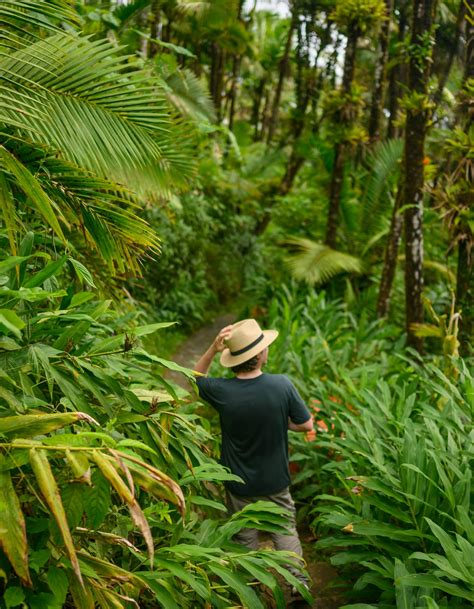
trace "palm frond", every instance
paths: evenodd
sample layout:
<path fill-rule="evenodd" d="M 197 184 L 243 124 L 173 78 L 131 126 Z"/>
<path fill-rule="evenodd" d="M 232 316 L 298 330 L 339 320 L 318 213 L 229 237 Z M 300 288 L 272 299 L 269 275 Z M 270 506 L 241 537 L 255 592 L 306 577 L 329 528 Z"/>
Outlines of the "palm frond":
<path fill-rule="evenodd" d="M 363 265 L 360 259 L 352 255 L 334 250 L 326 245 L 303 238 L 289 238 L 285 243 L 294 252 L 285 259 L 292 274 L 296 279 L 305 281 L 312 285 L 316 285 L 326 282 L 334 276 L 341 273 L 359 273 L 363 272 Z"/>
<path fill-rule="evenodd" d="M 363 209 L 361 221 L 361 230 L 364 235 L 371 235 L 382 228 L 381 222 L 385 213 L 390 207 L 391 203 L 390 190 L 397 181 L 399 174 L 399 164 L 403 151 L 403 140 L 399 139 L 392 139 L 385 142 L 382 142 L 377 145 L 368 161 L 368 165 L 372 168 L 367 183 L 367 187 L 363 197 Z"/>
<path fill-rule="evenodd" d="M 21 158 L 23 162 L 22 182 L 12 170 L 8 174 L 0 173 L 9 189 L 20 187 L 29 197 L 25 199 L 25 204 L 36 207 L 44 217 L 45 213 L 42 208 L 38 209 L 38 196 L 22 184 L 26 174 L 42 191 L 42 195 L 54 208 L 52 212 L 61 218 L 64 232 L 71 247 L 78 243 L 77 236 L 89 247 L 94 246 L 101 257 L 107 264 L 110 272 L 114 275 L 117 270 L 122 273 L 130 270 L 139 271 L 138 260 L 149 248 L 153 254 L 159 251 L 159 239 L 152 229 L 140 215 L 140 207 L 134 195 L 123 187 L 61 159 L 46 149 L 16 143 L 15 158 Z M 4 221 L 9 231 L 14 233 L 15 221 L 5 214 Z M 56 227 L 48 222 L 55 231 Z"/>
<path fill-rule="evenodd" d="M 193 72 L 188 69 L 184 69 L 174 72 L 165 78 L 165 82 L 168 88 L 166 92 L 169 101 L 182 113 L 195 121 L 206 120 L 214 122 L 216 118 L 215 110 L 210 96 L 207 90 Z"/>
<path fill-rule="evenodd" d="M 71 0 L 0 0 L 0 42 L 3 46 L 16 48 L 25 34 L 25 27 L 29 36 L 36 36 L 33 28 L 38 29 L 42 28 L 51 31 L 61 31 L 61 21 L 72 25 L 78 23 L 78 16 L 73 8 Z"/>
<path fill-rule="evenodd" d="M 1 119 L 11 126 L 21 127 L 21 132 L 32 141 L 59 149 L 65 158 L 102 176 L 121 181 L 126 178 L 132 187 L 139 187 L 143 172 L 147 175 L 153 188 L 161 189 L 168 162 L 173 166 L 180 157 L 180 176 L 189 173 L 192 163 L 176 144 L 170 145 L 175 126 L 158 80 L 144 75 L 142 71 L 132 69 L 127 57 L 119 56 L 108 41 L 93 41 L 64 34 L 60 34 L 34 44 L 1 59 L 0 65 L 5 81 L 5 89 L 12 100 L 12 106 L 15 100 L 25 104 L 24 112 L 18 113 L 11 107 L 4 108 Z M 162 139 L 168 152 L 172 152 L 172 158 L 168 159 L 161 144 Z"/>

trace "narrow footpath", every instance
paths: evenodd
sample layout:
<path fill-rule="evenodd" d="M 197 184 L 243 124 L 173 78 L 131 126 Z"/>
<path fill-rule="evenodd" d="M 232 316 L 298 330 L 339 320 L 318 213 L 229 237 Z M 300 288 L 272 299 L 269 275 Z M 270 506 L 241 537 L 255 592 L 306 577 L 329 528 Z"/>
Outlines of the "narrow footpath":
<path fill-rule="evenodd" d="M 312 578 L 312 586 L 311 591 L 315 600 L 312 606 L 313 609 L 338 609 L 343 603 L 340 592 L 340 583 L 337 579 L 337 572 L 331 564 L 315 556 L 314 541 L 309 530 L 304 528 L 300 531 L 307 568 Z M 186 367 L 192 368 L 200 356 L 208 347 L 222 328 L 234 322 L 236 318 L 235 314 L 229 313 L 218 317 L 197 331 L 181 344 L 172 359 L 177 363 Z M 187 381 L 178 373 L 168 372 L 167 377 L 183 387 L 188 388 Z M 268 542 L 264 541 L 262 545 L 267 546 Z"/>

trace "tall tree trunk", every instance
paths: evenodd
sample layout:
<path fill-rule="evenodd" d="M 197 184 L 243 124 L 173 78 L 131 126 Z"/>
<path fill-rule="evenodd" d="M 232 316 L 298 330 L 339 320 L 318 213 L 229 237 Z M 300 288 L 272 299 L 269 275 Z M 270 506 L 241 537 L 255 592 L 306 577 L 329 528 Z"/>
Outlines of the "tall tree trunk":
<path fill-rule="evenodd" d="M 431 53 L 426 48 L 426 36 L 432 33 L 435 7 L 435 0 L 414 0 L 411 42 L 411 54 L 409 66 L 409 95 L 415 95 L 418 103 L 407 108 L 404 160 L 404 172 L 405 178 L 403 199 L 405 228 L 405 281 L 406 325 L 408 344 L 420 352 L 423 348 L 423 340 L 413 332 L 412 323 L 423 323 L 423 305 L 422 301 L 423 281 L 423 223 L 424 147 L 429 115 L 426 107 Z"/>
<path fill-rule="evenodd" d="M 254 129 L 253 136 L 253 140 L 256 141 L 259 139 L 260 131 L 260 112 L 266 81 L 266 77 L 262 77 L 259 81 L 258 85 L 255 91 L 255 95 L 253 104 L 252 108 L 251 119 L 251 123 Z"/>
<path fill-rule="evenodd" d="M 150 25 L 150 39 L 148 49 L 148 57 L 151 58 L 157 54 L 158 50 L 158 45 L 156 41 L 159 37 L 161 22 L 161 0 L 153 0 L 150 7 L 149 23 Z"/>
<path fill-rule="evenodd" d="M 329 246 L 334 248 L 337 243 L 337 232 L 339 225 L 339 215 L 340 201 L 344 176 L 344 166 L 346 155 L 347 145 L 341 142 L 335 145 L 335 150 L 334 161 L 330 185 L 329 200 L 329 205 L 326 230 L 325 243 Z M 350 93 L 351 88 L 355 72 L 355 63 L 358 37 L 360 32 L 355 28 L 348 33 L 345 55 L 342 88 L 342 93 L 345 95 Z M 342 112 L 340 115 L 338 122 L 343 122 Z"/>
<path fill-rule="evenodd" d="M 234 56 L 233 66 L 232 81 L 229 95 L 230 99 L 229 118 L 229 128 L 232 132 L 233 129 L 235 110 L 235 105 L 237 94 L 237 89 L 238 85 L 237 83 L 240 70 L 241 58 L 240 56 Z"/>
<path fill-rule="evenodd" d="M 388 56 L 388 47 L 392 8 L 392 0 L 385 0 L 385 18 L 382 23 L 379 40 L 380 44 L 380 50 L 379 59 L 376 65 L 375 71 L 373 92 L 372 96 L 368 131 L 371 143 L 380 140 L 381 119 L 384 105 L 384 92 L 386 77 L 386 68 Z"/>
<path fill-rule="evenodd" d="M 458 308 L 462 311 L 460 326 L 459 338 L 461 345 L 461 354 L 466 354 L 473 349 L 474 329 L 474 232 L 465 218 L 459 223 L 458 230 L 461 235 L 458 247 L 457 281 L 456 299 Z M 466 6 L 467 11 L 466 26 L 466 42 L 464 84 L 474 78 L 474 6 Z M 473 125 L 473 116 L 467 101 L 464 103 L 465 124 L 466 133 Z M 474 176 L 473 164 L 471 159 L 470 172 L 467 179 L 472 183 Z"/>
<path fill-rule="evenodd" d="M 217 41 L 213 41 L 211 49 L 211 62 L 210 85 L 210 92 L 215 108 L 218 122 L 220 122 L 221 117 L 222 95 L 225 59 L 225 52 L 219 45 Z"/>
<path fill-rule="evenodd" d="M 400 179 L 395 202 L 393 210 L 387 244 L 385 250 L 384 263 L 381 278 L 376 311 L 379 318 L 388 316 L 391 292 L 396 270 L 399 246 L 403 229 L 403 216 L 400 212 L 401 201 L 404 193 L 404 188 L 402 179 Z"/>
<path fill-rule="evenodd" d="M 261 119 L 261 126 L 259 140 L 264 140 L 266 134 L 269 126 L 270 116 L 271 92 L 271 83 L 269 83 L 265 90 L 264 102 Z"/>
<path fill-rule="evenodd" d="M 277 85 L 273 101 L 271 115 L 268 128 L 267 143 L 270 144 L 273 138 L 277 124 L 280 104 L 284 81 L 288 71 L 292 39 L 297 19 L 297 14 L 296 10 L 293 10 L 283 55 L 279 63 L 279 73 Z"/>
<path fill-rule="evenodd" d="M 387 131 L 387 138 L 393 138 L 400 135 L 396 124 L 398 114 L 399 102 L 401 95 L 402 86 L 406 80 L 405 77 L 405 66 L 398 61 L 392 68 L 389 75 L 389 105 L 388 103 L 389 117 Z M 406 34 L 408 5 L 407 0 L 403 0 L 400 5 L 399 10 L 398 35 L 397 38 L 398 48 L 402 45 Z"/>

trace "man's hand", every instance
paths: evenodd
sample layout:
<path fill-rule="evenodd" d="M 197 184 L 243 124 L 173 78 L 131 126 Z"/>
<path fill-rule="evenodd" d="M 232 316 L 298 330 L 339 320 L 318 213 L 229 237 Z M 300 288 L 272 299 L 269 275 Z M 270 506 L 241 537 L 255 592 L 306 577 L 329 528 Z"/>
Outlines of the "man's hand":
<path fill-rule="evenodd" d="M 213 346 L 216 352 L 222 352 L 226 347 L 225 343 L 232 334 L 233 325 L 228 325 L 221 330 L 213 342 Z"/>
<path fill-rule="evenodd" d="M 225 342 L 231 335 L 233 326 L 230 325 L 225 327 L 221 330 L 205 353 L 201 357 L 194 367 L 194 371 L 206 375 L 214 357 L 218 352 L 222 352 L 226 347 Z"/>

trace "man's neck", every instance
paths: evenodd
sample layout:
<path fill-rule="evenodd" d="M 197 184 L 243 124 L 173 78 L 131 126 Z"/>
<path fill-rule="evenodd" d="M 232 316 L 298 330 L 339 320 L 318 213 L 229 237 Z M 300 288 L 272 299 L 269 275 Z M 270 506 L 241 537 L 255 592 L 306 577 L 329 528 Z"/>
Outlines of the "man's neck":
<path fill-rule="evenodd" d="M 261 369 L 257 369 L 247 372 L 240 372 L 236 374 L 236 378 L 243 379 L 249 379 L 256 378 L 261 375 L 263 374 Z"/>

